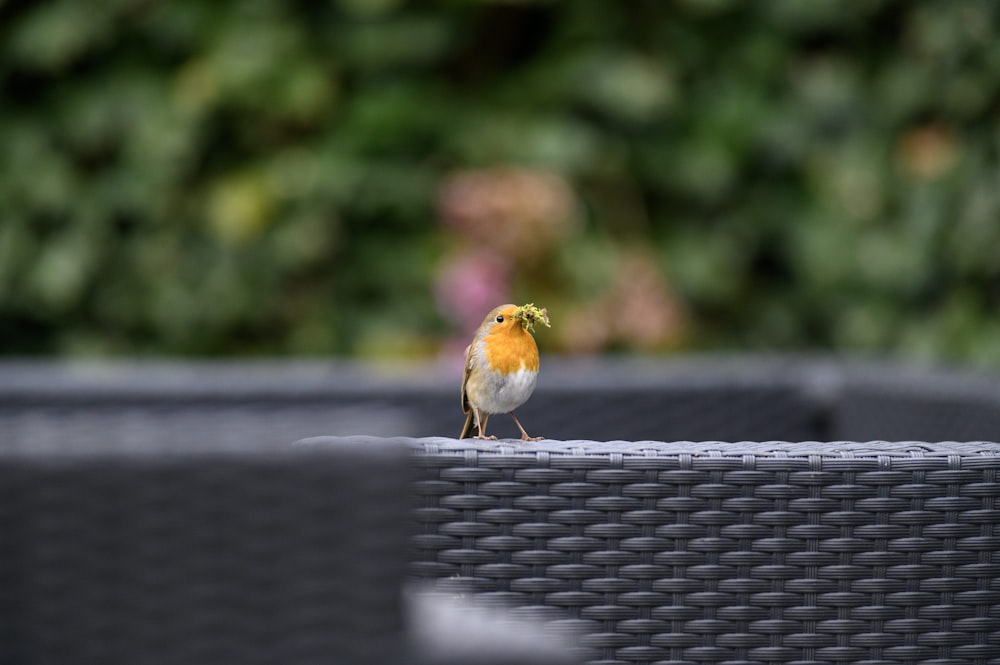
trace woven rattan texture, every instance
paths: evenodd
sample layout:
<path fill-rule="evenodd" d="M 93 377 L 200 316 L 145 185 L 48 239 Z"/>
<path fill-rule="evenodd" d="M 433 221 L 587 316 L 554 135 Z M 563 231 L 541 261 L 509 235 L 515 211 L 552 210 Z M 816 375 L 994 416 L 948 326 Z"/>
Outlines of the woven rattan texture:
<path fill-rule="evenodd" d="M 334 450 L 280 455 L 0 456 L 0 662 L 13 664 L 180 665 L 225 663 L 282 665 L 394 663 L 404 632 L 400 581 L 404 578 L 409 472 L 405 450 L 341 448 Z"/>
<path fill-rule="evenodd" d="M 442 439 L 412 440 L 418 472 L 411 572 L 415 577 L 436 579 L 449 588 L 548 622 L 553 629 L 579 632 L 593 664 L 824 663 L 983 665 L 1000 661 L 1000 445 L 985 443 L 752 443 L 560 442 L 483 444 Z"/>

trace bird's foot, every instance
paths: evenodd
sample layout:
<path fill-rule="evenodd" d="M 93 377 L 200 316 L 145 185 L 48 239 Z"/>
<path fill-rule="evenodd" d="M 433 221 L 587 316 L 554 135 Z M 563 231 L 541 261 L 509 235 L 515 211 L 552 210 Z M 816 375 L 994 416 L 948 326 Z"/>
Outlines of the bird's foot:
<path fill-rule="evenodd" d="M 535 442 L 540 441 L 544 439 L 545 438 L 540 436 L 536 437 L 532 437 L 525 434 L 521 437 L 522 442 L 523 441 L 530 442 Z"/>
<path fill-rule="evenodd" d="M 497 440 L 497 437 L 493 435 L 486 436 L 482 435 L 478 435 L 473 438 L 475 438 L 481 440 L 486 440 L 493 441 Z"/>

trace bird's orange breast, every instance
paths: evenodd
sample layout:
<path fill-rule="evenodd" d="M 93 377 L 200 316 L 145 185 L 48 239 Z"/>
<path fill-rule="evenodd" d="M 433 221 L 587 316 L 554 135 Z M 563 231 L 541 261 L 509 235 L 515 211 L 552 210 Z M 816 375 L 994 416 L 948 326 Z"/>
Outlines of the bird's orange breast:
<path fill-rule="evenodd" d="M 494 331 L 484 338 L 484 354 L 490 368 L 494 371 L 506 374 L 523 369 L 537 372 L 539 365 L 539 357 L 536 343 L 531 334 L 524 330 L 519 324 L 510 329 L 502 329 Z"/>

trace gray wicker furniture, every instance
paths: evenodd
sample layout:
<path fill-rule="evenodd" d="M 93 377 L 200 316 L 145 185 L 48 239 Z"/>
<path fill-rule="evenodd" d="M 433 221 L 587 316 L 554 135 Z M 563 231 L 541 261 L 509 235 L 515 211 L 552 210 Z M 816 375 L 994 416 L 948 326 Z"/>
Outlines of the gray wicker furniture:
<path fill-rule="evenodd" d="M 0 452 L 0 664 L 18 665 L 569 665 L 570 654 L 541 630 L 527 631 L 488 615 L 478 617 L 442 594 L 406 591 L 407 541 L 412 480 L 410 451 L 403 445 L 358 446 L 344 441 L 328 448 L 267 453 L 208 449 L 197 453 L 76 451 L 71 453 Z M 462 640 L 452 632 L 461 618 Z"/>
<path fill-rule="evenodd" d="M 179 454 L 0 454 L 0 664 L 174 665 L 222 663 L 299 665 L 329 663 L 331 656 L 348 665 L 400 662 L 405 626 L 401 581 L 405 570 L 405 538 L 407 463 L 397 447 L 357 449 L 347 445 L 329 450 L 238 454 L 215 451 Z"/>
<path fill-rule="evenodd" d="M 1000 419 L 1000 380 L 961 372 L 799 358 L 721 358 L 672 361 L 546 362 L 537 393 L 519 414 L 531 431 L 563 439 L 532 444 L 396 437 L 454 434 L 461 424 L 455 376 L 446 367 L 391 373 L 346 363 L 125 364 L 81 366 L 30 362 L 0 365 L 0 663 L 250 663 L 405 662 L 413 665 L 586 662 L 604 665 L 726 664 L 1000 665 L 1000 445 Z M 434 598 L 508 611 L 576 645 L 554 653 L 550 643 L 510 639 L 522 630 L 488 620 L 474 626 L 416 621 L 427 607 L 403 602 L 403 582 L 432 585 Z"/>
<path fill-rule="evenodd" d="M 994 443 L 848 442 L 816 443 L 629 442 L 549 441 L 533 444 L 425 439 L 407 441 L 415 453 L 415 533 L 410 542 L 412 576 L 438 579 L 457 592 L 470 593 L 483 602 L 512 607 L 559 630 L 578 633 L 592 665 L 623 665 L 721 663 L 830 663 L 976 665 L 1000 662 L 1000 445 Z M 337 446 L 344 440 L 318 439 L 312 445 Z M 376 447 L 380 440 L 353 439 Z"/>

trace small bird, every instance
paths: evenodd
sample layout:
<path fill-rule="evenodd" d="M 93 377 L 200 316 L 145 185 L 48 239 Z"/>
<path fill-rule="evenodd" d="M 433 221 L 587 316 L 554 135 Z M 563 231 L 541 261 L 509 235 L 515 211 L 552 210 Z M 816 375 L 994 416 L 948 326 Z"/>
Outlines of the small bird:
<path fill-rule="evenodd" d="M 495 308 L 483 320 L 466 352 L 466 361 L 461 390 L 462 408 L 467 417 L 459 439 L 472 436 L 474 430 L 476 439 L 496 440 L 496 436 L 486 436 L 485 429 L 490 415 L 508 413 L 513 419 L 521 433 L 521 439 L 525 441 L 539 441 L 543 437 L 530 437 L 514 414 L 514 410 L 526 402 L 536 386 L 539 364 L 539 356 L 536 343 L 530 331 L 537 321 L 549 326 L 546 310 L 537 308 L 531 304 L 518 307 L 510 303 Z"/>

